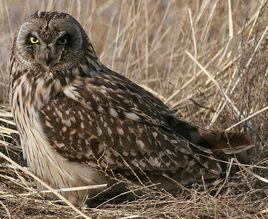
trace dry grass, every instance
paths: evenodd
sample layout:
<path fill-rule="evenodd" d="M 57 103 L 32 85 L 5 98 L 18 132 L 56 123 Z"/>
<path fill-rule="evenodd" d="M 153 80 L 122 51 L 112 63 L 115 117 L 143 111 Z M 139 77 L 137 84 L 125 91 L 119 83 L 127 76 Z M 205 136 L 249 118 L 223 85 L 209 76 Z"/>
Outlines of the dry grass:
<path fill-rule="evenodd" d="M 139 200 L 116 204 L 105 204 L 98 208 L 82 209 L 83 213 L 92 217 L 119 217 L 132 218 L 139 217 L 162 218 L 268 218 L 267 180 L 258 175 L 267 176 L 268 110 L 268 59 L 268 7 L 265 0 L 250 0 L 224 1 L 210 0 L 198 1 L 194 0 L 184 1 L 180 0 L 174 1 L 118 1 L 114 0 L 102 1 L 97 0 L 57 1 L 41 1 L 28 0 L 27 4 L 17 0 L 12 1 L 0 0 L 0 7 L 0 98 L 0 102 L 7 103 L 8 76 L 7 63 L 12 37 L 16 29 L 26 16 L 38 9 L 65 11 L 70 13 L 78 19 L 85 28 L 103 63 L 154 92 L 175 110 L 179 116 L 201 126 L 212 128 L 233 129 L 247 132 L 255 140 L 257 148 L 252 153 L 252 165 L 248 167 L 240 167 L 240 172 L 218 181 L 215 185 L 208 188 L 184 188 L 183 192 L 174 196 L 158 191 L 147 189 Z M 82 213 L 67 206 L 61 205 L 41 194 L 36 192 L 36 183 L 23 166 L 25 166 L 16 136 L 15 127 L 8 107 L 4 103 L 0 110 L 0 143 L 2 147 L 0 177 L 0 218 L 46 218 L 73 218 Z M 4 153 L 21 165 L 4 161 L 6 161 Z M 231 167 L 238 164 L 234 161 Z"/>

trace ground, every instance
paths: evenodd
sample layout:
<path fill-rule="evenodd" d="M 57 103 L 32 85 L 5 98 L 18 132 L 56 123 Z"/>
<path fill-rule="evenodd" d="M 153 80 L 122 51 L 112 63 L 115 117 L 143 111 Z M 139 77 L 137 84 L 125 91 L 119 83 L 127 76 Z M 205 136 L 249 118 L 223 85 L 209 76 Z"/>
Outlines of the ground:
<path fill-rule="evenodd" d="M 19 0 L 0 0 L 0 152 L 0 218 L 63 218 L 86 217 L 81 214 L 96 218 L 268 218 L 267 181 L 268 106 L 268 59 L 268 6 L 265 0 L 211 1 L 166 1 L 162 0 L 134 1 L 117 1 L 81 0 L 73 1 L 55 0 L 39 1 L 29 0 L 25 3 Z M 8 57 L 12 39 L 18 27 L 28 15 L 38 9 L 65 11 L 75 16 L 86 30 L 102 62 L 112 69 L 126 76 L 152 92 L 164 101 L 176 112 L 177 116 L 205 128 L 228 129 L 245 132 L 254 140 L 256 147 L 251 151 L 250 164 L 245 166 L 232 159 L 229 163 L 229 168 L 222 178 L 210 186 L 196 185 L 190 188 L 181 187 L 181 192 L 172 195 L 163 191 L 156 191 L 149 188 L 141 188 L 144 194 L 135 200 L 116 203 L 109 202 L 94 208 L 73 209 L 58 202 L 56 197 L 52 198 L 36 190 L 36 181 L 29 174 L 19 146 L 19 141 L 8 103 Z M 138 189 L 133 184 L 133 190 Z M 13 160 L 6 161 L 9 157 Z"/>

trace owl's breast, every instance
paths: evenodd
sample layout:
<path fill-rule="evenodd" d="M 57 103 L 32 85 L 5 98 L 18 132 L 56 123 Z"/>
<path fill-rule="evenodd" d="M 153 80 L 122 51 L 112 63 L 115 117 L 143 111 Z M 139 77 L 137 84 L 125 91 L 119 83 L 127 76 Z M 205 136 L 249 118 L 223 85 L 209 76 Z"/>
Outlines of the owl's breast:
<path fill-rule="evenodd" d="M 97 179 L 97 173 L 89 167 L 79 163 L 71 162 L 67 159 L 63 157 L 51 146 L 48 138 L 42 127 L 43 127 L 42 122 L 40 119 L 40 109 L 56 94 L 57 88 L 60 93 L 56 83 L 48 85 L 40 79 L 33 81 L 26 76 L 22 76 L 11 85 L 11 92 L 10 103 L 11 101 L 13 115 L 20 135 L 24 158 L 26 158 L 29 170 L 39 177 L 45 182 L 56 189 L 89 185 L 90 184 L 96 184 Z M 80 191 L 78 192 L 72 192 L 64 194 L 70 201 L 80 206 L 88 191 Z"/>
<path fill-rule="evenodd" d="M 32 77 L 31 78 L 29 74 L 25 74 L 13 81 L 11 85 L 10 95 L 10 102 L 12 106 L 12 112 L 20 135 L 24 157 L 27 158 L 27 162 L 30 168 L 33 169 L 32 167 L 36 156 L 34 152 L 36 150 L 43 147 L 48 144 L 46 141 L 39 118 L 40 110 L 49 100 L 55 92 L 57 87 L 52 83 L 48 83 L 45 79 L 41 78 L 36 78 Z"/>

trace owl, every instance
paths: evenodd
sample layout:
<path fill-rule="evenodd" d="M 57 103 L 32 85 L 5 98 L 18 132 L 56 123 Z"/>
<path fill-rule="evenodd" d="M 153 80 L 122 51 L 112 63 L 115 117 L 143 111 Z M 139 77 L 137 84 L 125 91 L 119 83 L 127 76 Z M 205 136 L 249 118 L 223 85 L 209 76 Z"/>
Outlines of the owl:
<path fill-rule="evenodd" d="M 144 185 L 155 182 L 164 188 L 168 186 L 176 189 L 177 182 L 186 185 L 203 179 L 208 180 L 220 177 L 222 170 L 218 162 L 213 158 L 215 152 L 236 153 L 246 150 L 252 146 L 250 138 L 243 134 L 228 132 L 201 129 L 176 117 L 171 109 L 153 95 L 125 77 L 109 69 L 100 62 L 86 33 L 77 20 L 70 15 L 65 13 L 36 11 L 20 27 L 14 39 L 10 62 L 10 102 L 15 121 L 20 135 L 23 154 L 26 159 L 29 170 L 53 188 L 57 189 L 102 184 L 112 185 L 116 182 L 125 179 Z M 63 192 L 63 194 L 70 202 L 80 207 L 92 192 L 87 190 Z"/>

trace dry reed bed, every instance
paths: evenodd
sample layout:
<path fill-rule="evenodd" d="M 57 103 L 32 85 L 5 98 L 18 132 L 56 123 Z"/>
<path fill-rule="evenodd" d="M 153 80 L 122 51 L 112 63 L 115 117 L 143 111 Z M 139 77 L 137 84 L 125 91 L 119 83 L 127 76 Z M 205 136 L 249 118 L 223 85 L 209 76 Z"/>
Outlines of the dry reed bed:
<path fill-rule="evenodd" d="M 0 5 L 0 42 L 1 46 L 0 57 L 0 101 L 7 102 L 8 60 L 7 53 L 15 30 L 27 15 L 37 9 L 67 11 L 76 17 L 86 29 L 101 59 L 106 65 L 132 79 L 153 92 L 174 109 L 177 115 L 201 126 L 210 128 L 233 129 L 247 132 L 256 141 L 256 149 L 252 150 L 251 165 L 243 166 L 232 159 L 230 170 L 237 166 L 241 170 L 234 175 L 227 171 L 227 177 L 215 182 L 213 186 L 206 188 L 196 185 L 192 188 L 182 188 L 182 192 L 174 195 L 148 188 L 142 188 L 144 195 L 137 200 L 115 204 L 106 204 L 92 209 L 75 209 L 71 206 L 62 205 L 36 190 L 36 182 L 26 168 L 19 146 L 17 135 L 10 111 L 6 104 L 0 107 L 0 143 L 1 147 L 0 190 L 0 218 L 40 218 L 51 217 L 55 218 L 92 217 L 98 218 L 107 217 L 116 218 L 120 217 L 131 218 L 139 217 L 162 218 L 266 218 L 268 210 L 266 181 L 267 171 L 267 147 L 268 113 L 267 109 L 268 97 L 267 67 L 268 63 L 268 30 L 267 26 L 268 16 L 267 1 L 215 1 L 211 0 L 199 1 L 101 1 L 51 1 L 37 1 L 29 0 L 30 4 L 22 4 L 20 0 L 13 1 L 1 0 Z"/>

